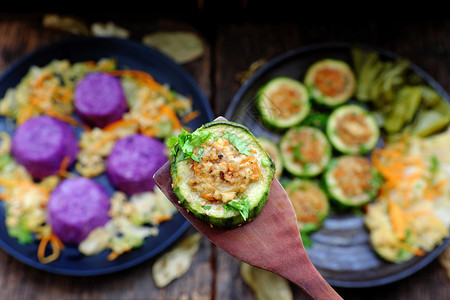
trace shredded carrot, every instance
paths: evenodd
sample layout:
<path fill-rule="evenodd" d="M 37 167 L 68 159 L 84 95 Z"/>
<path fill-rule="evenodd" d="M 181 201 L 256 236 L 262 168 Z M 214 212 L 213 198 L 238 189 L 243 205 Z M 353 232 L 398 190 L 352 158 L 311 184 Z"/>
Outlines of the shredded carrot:
<path fill-rule="evenodd" d="M 396 235 L 399 239 L 403 241 L 406 237 L 406 220 L 402 210 L 398 204 L 395 201 L 391 200 L 389 202 L 389 212 L 390 220 L 393 226 L 394 231 Z"/>
<path fill-rule="evenodd" d="M 173 219 L 173 216 L 169 215 L 164 215 L 166 216 L 160 216 L 156 217 L 156 221 L 159 223 Z"/>
<path fill-rule="evenodd" d="M 133 119 L 121 119 L 109 124 L 103 128 L 103 131 L 113 131 L 119 128 L 124 127 L 138 123 L 137 122 L 137 121 Z"/>
<path fill-rule="evenodd" d="M 60 167 L 58 172 L 59 176 L 64 177 L 68 177 L 68 172 L 67 170 L 69 166 L 71 159 L 71 157 L 69 156 L 65 156 L 62 161 L 60 165 Z"/>
<path fill-rule="evenodd" d="M 149 127 L 151 128 L 147 128 L 141 129 L 141 132 L 145 135 L 152 137 L 156 136 L 158 132 L 158 128 L 154 127 Z"/>
<path fill-rule="evenodd" d="M 78 121 L 75 119 L 67 115 L 62 114 L 50 108 L 48 109 L 43 112 L 64 122 L 68 123 L 72 125 L 78 125 Z"/>
<path fill-rule="evenodd" d="M 110 253 L 107 258 L 109 261 L 112 261 L 116 259 L 120 254 L 117 254 L 119 253 L 113 251 L 113 252 Z"/>
<path fill-rule="evenodd" d="M 168 116 L 172 123 L 174 129 L 181 129 L 181 124 L 176 114 L 175 110 L 174 110 L 168 105 L 162 105 L 160 109 L 161 109 L 161 113 L 167 116 Z"/>
<path fill-rule="evenodd" d="M 120 256 L 120 253 L 113 251 L 108 255 L 107 259 L 111 261 L 116 259 L 116 258 Z M 127 249 L 124 249 L 124 252 L 128 252 L 131 251 L 131 248 L 128 247 Z"/>
<path fill-rule="evenodd" d="M 61 250 L 65 249 L 64 245 L 58 237 L 52 233 L 51 234 L 44 236 L 41 240 L 38 247 L 38 251 L 37 255 L 40 262 L 44 264 L 49 263 L 56 260 L 59 257 Z M 52 252 L 49 256 L 45 256 L 45 252 L 48 244 L 50 241 L 51 249 L 52 247 Z"/>
<path fill-rule="evenodd" d="M 193 111 L 188 114 L 182 118 L 182 123 L 187 123 L 193 120 L 199 116 L 200 115 L 200 111 L 196 110 L 194 111 Z"/>
<path fill-rule="evenodd" d="M 421 256 L 425 255 L 425 252 L 421 249 L 410 245 L 405 243 L 401 243 L 400 246 L 402 248 L 416 255 L 417 256 Z"/>

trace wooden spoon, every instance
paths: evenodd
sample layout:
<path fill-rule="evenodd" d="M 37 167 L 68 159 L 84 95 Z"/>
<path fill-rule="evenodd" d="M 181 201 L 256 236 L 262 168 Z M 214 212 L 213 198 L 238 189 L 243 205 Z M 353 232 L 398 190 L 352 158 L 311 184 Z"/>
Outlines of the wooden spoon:
<path fill-rule="evenodd" d="M 285 191 L 277 179 L 273 180 L 268 202 L 258 216 L 248 224 L 229 230 L 209 227 L 210 225 L 197 218 L 186 210 L 179 202 L 172 188 L 172 180 L 170 172 L 170 163 L 166 164 L 154 174 L 154 180 L 160 189 L 191 224 L 213 243 L 231 255 L 249 264 L 275 273 L 289 280 L 301 288 L 314 299 L 342 299 L 323 278 L 313 265 L 308 257 L 300 236 L 293 207 Z"/>
<path fill-rule="evenodd" d="M 154 178 L 156 184 L 181 213 L 193 226 L 213 243 L 231 255 L 249 264 L 275 273 L 289 280 L 301 288 L 313 299 L 342 299 L 320 274 L 312 264 L 302 243 L 293 207 L 284 189 L 276 178 L 272 182 L 269 198 L 267 203 L 259 215 L 249 223 L 233 229 L 224 229 L 214 228 L 187 211 L 180 203 L 172 188 L 172 179 L 170 171 L 170 163 L 168 162 L 155 173 Z"/>

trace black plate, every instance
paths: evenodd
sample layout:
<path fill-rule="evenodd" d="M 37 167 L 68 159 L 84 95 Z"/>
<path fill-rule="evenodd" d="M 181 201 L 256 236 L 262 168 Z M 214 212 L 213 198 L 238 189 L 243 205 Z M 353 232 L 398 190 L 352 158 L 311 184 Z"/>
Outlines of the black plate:
<path fill-rule="evenodd" d="M 319 231 L 311 235 L 313 246 L 307 250 L 309 257 L 322 276 L 333 286 L 340 287 L 357 288 L 379 286 L 402 279 L 416 272 L 434 260 L 445 248 L 449 241 L 448 237 L 443 243 L 426 255 L 421 257 L 416 257 L 409 261 L 401 264 L 393 264 L 380 259 L 373 251 L 370 245 L 368 232 L 364 225 L 363 218 L 350 213 L 346 214 L 332 212 Z M 344 60 L 351 64 L 351 49 L 354 45 L 343 43 L 331 43 L 327 44 L 313 45 L 290 51 L 270 61 L 254 74 L 239 90 L 233 99 L 225 115 L 227 119 L 241 123 L 249 127 L 256 136 L 264 136 L 278 142 L 280 134 L 269 130 L 263 125 L 258 116 L 255 106 L 256 95 L 259 88 L 273 78 L 280 76 L 287 76 L 302 81 L 309 65 L 322 58 L 334 58 Z M 430 76 L 416 65 L 412 64 L 410 68 L 426 81 L 445 99 L 449 102 L 449 97 L 443 88 Z M 377 51 L 383 59 L 396 59 L 400 56 L 383 49 L 358 45 L 366 49 Z"/>
<path fill-rule="evenodd" d="M 32 65 L 43 66 L 55 59 L 67 59 L 72 62 L 95 60 L 106 57 L 117 59 L 118 69 L 135 69 L 145 71 L 151 74 L 158 82 L 167 83 L 176 91 L 192 98 L 194 109 L 200 110 L 200 116 L 186 125 L 194 129 L 215 118 L 208 101 L 194 80 L 187 71 L 166 56 L 155 50 L 136 42 L 126 40 L 110 38 L 88 38 L 77 38 L 63 41 L 41 48 L 26 56 L 10 66 L 0 77 L 0 98 L 2 98 L 8 88 L 16 86 Z M 77 247 L 66 246 L 59 259 L 49 264 L 41 264 L 37 258 L 37 242 L 27 245 L 18 244 L 17 239 L 9 237 L 5 224 L 4 204 L 0 200 L 0 247 L 12 256 L 26 264 L 39 269 L 53 273 L 76 276 L 87 276 L 105 274 L 119 271 L 136 265 L 155 256 L 168 247 L 188 229 L 190 224 L 181 214 L 177 213 L 172 220 L 162 223 L 159 227 L 160 235 L 147 238 L 143 246 L 120 256 L 114 261 L 107 261 L 108 250 L 93 256 L 85 256 L 78 252 Z M 11 133 L 15 130 L 5 118 L 0 118 L 0 131 L 6 131 Z M 111 194 L 113 189 L 104 175 L 96 178 Z"/>

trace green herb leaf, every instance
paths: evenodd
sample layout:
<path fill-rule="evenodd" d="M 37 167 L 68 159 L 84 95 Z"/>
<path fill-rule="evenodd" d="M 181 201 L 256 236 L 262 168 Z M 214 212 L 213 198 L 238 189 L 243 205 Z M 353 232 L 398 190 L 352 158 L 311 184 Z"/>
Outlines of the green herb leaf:
<path fill-rule="evenodd" d="M 439 162 L 438 158 L 434 155 L 433 154 L 430 158 L 430 163 L 431 163 L 429 168 L 430 172 L 432 172 L 433 173 L 437 171 L 439 167 Z"/>
<path fill-rule="evenodd" d="M 248 217 L 250 207 L 250 203 L 249 200 L 245 199 L 244 200 L 238 201 L 230 201 L 225 204 L 224 207 L 227 210 L 238 211 L 241 215 L 243 217 L 244 221 L 246 221 Z"/>
<path fill-rule="evenodd" d="M 201 145 L 209 139 L 212 135 L 212 133 L 208 131 L 197 131 L 193 133 L 190 133 L 183 129 L 183 132 L 176 136 L 169 138 L 166 143 L 167 147 L 171 148 L 172 155 L 176 154 L 179 148 L 183 154 L 177 161 L 183 160 L 191 157 L 194 161 L 200 162 L 203 151 L 203 148 L 200 149 L 197 154 L 193 152 L 195 148 Z"/>
<path fill-rule="evenodd" d="M 205 210 L 210 210 L 211 208 L 211 206 L 203 206 L 202 208 Z"/>
<path fill-rule="evenodd" d="M 313 244 L 312 240 L 311 239 L 307 233 L 300 231 L 301 238 L 304 246 L 306 248 L 310 248 Z"/>
<path fill-rule="evenodd" d="M 13 237 L 17 238 L 19 243 L 23 245 L 24 244 L 29 244 L 33 242 L 34 240 L 32 233 L 27 229 L 25 225 L 25 221 L 24 217 L 20 217 L 19 219 L 19 223 L 17 226 L 11 227 L 7 227 L 8 234 L 12 237 Z"/>
<path fill-rule="evenodd" d="M 222 137 L 226 138 L 239 152 L 248 156 L 252 155 L 248 152 L 252 149 L 249 146 L 248 148 L 248 143 L 242 140 L 234 134 L 229 132 L 227 132 L 223 134 Z"/>

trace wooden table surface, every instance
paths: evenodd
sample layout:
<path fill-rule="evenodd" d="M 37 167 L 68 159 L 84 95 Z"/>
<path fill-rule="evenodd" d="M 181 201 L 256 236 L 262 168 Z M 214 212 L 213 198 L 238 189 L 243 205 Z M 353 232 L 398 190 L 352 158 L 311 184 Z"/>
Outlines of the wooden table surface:
<path fill-rule="evenodd" d="M 234 18 L 217 17 L 206 10 L 199 9 L 185 13 L 134 13 L 74 14 L 89 23 L 111 21 L 130 30 L 130 39 L 140 40 L 142 35 L 160 29 L 179 29 L 196 31 L 205 39 L 206 51 L 202 57 L 183 66 L 196 80 L 210 103 L 216 115 L 223 115 L 240 84 L 236 77 L 239 72 L 247 70 L 252 62 L 262 59 L 268 60 L 289 50 L 316 43 L 338 41 L 363 43 L 387 49 L 411 60 L 440 82 L 446 91 L 450 93 L 450 20 L 398 21 L 348 20 L 339 22 L 310 20 L 296 22 L 292 17 L 285 20 L 273 18 L 247 18 L 239 14 Z M 46 273 L 26 266 L 0 249 L 0 299 L 207 299 L 256 299 L 239 274 L 240 262 L 203 238 L 200 249 L 194 259 L 193 265 L 183 277 L 173 282 L 166 288 L 156 288 L 151 272 L 154 259 L 118 273 L 94 277 L 69 277 Z M 0 73 L 7 69 L 10 64 L 41 46 L 70 37 L 70 33 L 48 29 L 42 26 L 42 13 L 4 13 L 0 14 Z M 423 269 L 409 277 L 398 282 L 377 288 L 355 289 L 336 289 L 345 299 L 437 299 L 450 299 L 450 282 L 440 264 L 435 260 Z M 293 286 L 294 299 L 308 299 L 301 290 Z M 184 236 L 195 233 L 191 227 Z"/>

